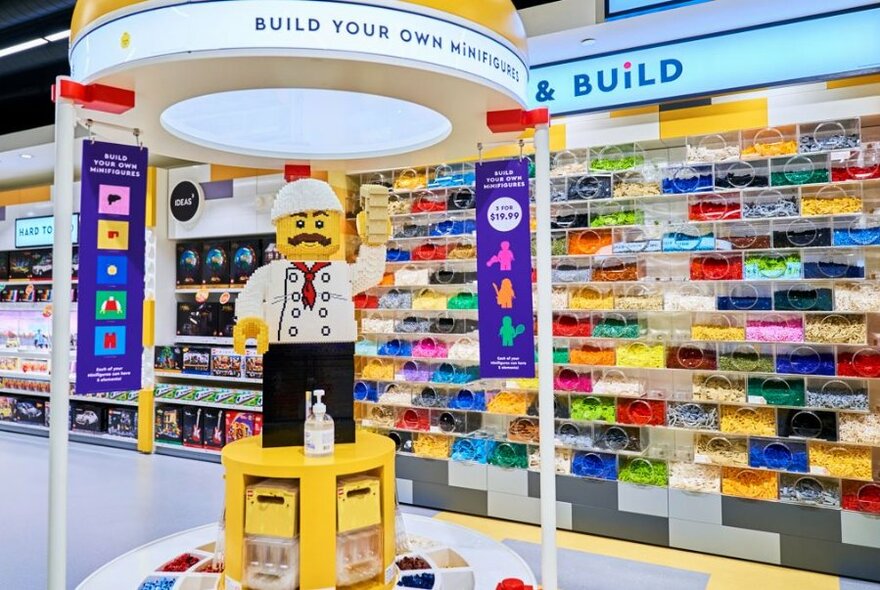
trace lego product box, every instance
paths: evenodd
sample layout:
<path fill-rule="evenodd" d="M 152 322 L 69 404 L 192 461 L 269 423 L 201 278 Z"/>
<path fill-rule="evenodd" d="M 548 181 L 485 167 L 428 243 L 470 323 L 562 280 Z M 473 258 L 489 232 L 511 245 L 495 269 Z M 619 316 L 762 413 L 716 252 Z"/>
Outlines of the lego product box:
<path fill-rule="evenodd" d="M 252 350 L 248 350 L 245 359 L 245 377 L 249 379 L 263 379 L 263 356 Z"/>
<path fill-rule="evenodd" d="M 231 257 L 231 272 L 230 283 L 240 285 L 246 284 L 251 275 L 261 266 L 262 254 L 261 241 L 258 239 L 243 239 L 232 242 L 230 247 Z"/>
<path fill-rule="evenodd" d="M 205 408 L 203 415 L 203 432 L 202 437 L 206 448 L 217 449 L 222 449 L 225 445 L 226 439 L 225 416 L 224 410 L 213 408 Z"/>
<path fill-rule="evenodd" d="M 30 251 L 22 250 L 11 252 L 9 260 L 9 279 L 32 279 L 32 273 L 33 258 Z"/>
<path fill-rule="evenodd" d="M 216 337 L 219 332 L 219 304 L 214 302 L 197 303 L 193 302 L 177 302 L 177 336 Z"/>
<path fill-rule="evenodd" d="M 0 252 L 0 281 L 5 281 L 9 279 L 9 252 Z"/>
<path fill-rule="evenodd" d="M 182 412 L 180 408 L 169 406 L 161 405 L 156 407 L 155 426 L 155 438 L 157 441 L 176 444 L 182 444 Z"/>
<path fill-rule="evenodd" d="M 51 250 L 36 250 L 31 252 L 32 259 L 31 270 L 32 277 L 36 280 L 51 280 L 53 272 L 53 259 Z"/>
<path fill-rule="evenodd" d="M 211 375 L 219 377 L 232 377 L 239 378 L 243 375 L 242 358 L 231 349 L 222 349 L 216 348 L 211 350 Z"/>
<path fill-rule="evenodd" d="M 72 416 L 71 421 L 71 430 L 76 431 L 97 433 L 105 431 L 105 421 L 104 416 L 106 408 L 96 404 L 86 404 L 74 403 L 71 407 Z"/>
<path fill-rule="evenodd" d="M 195 447 L 200 448 L 204 446 L 203 439 L 203 409 L 195 407 L 183 407 L 182 424 L 183 433 L 182 438 L 184 446 Z"/>
<path fill-rule="evenodd" d="M 110 408 L 108 411 L 107 423 L 108 425 L 107 430 L 108 434 L 128 438 L 136 439 L 138 434 L 137 410 L 133 408 Z"/>
<path fill-rule="evenodd" d="M 38 425 L 44 425 L 46 417 L 45 415 L 46 405 L 45 401 L 31 398 L 19 398 L 15 405 L 14 414 L 16 422 Z"/>
<path fill-rule="evenodd" d="M 262 414 L 256 414 L 252 412 L 226 412 L 226 440 L 228 444 L 249 437 L 259 435 L 262 430 Z"/>
<path fill-rule="evenodd" d="M 213 241 L 204 243 L 202 251 L 202 284 L 209 286 L 225 286 L 230 284 L 230 258 L 229 254 L 230 246 L 229 242 L 218 242 Z"/>
<path fill-rule="evenodd" d="M 52 298 L 52 288 L 48 286 L 44 286 L 40 287 L 36 287 L 35 291 L 34 302 L 47 303 L 51 302 Z"/>
<path fill-rule="evenodd" d="M 235 302 L 229 302 L 220 304 L 219 305 L 219 326 L 218 335 L 224 337 L 234 337 L 235 317 Z"/>
<path fill-rule="evenodd" d="M 183 353 L 181 347 L 171 346 L 157 346 L 154 350 L 154 367 L 157 371 L 170 372 L 181 372 L 183 369 Z"/>
<path fill-rule="evenodd" d="M 16 402 L 16 398 L 7 396 L 0 396 L 0 421 L 14 421 L 14 415 Z"/>
<path fill-rule="evenodd" d="M 183 372 L 189 374 L 210 375 L 211 363 L 211 349 L 195 347 L 182 347 L 183 361 Z"/>
<path fill-rule="evenodd" d="M 0 302 L 18 302 L 23 290 L 23 288 L 13 287 L 6 285 L 0 293 Z"/>
<path fill-rule="evenodd" d="M 202 248 L 200 243 L 178 243 L 176 250 L 176 280 L 178 286 L 196 286 L 201 284 L 202 280 Z"/>
<path fill-rule="evenodd" d="M 72 279 L 78 279 L 79 263 L 79 251 L 77 247 L 74 247 L 72 251 Z"/>
<path fill-rule="evenodd" d="M 283 255 L 278 250 L 274 238 L 270 238 L 261 240 L 262 248 L 262 264 L 265 265 L 273 261 L 282 259 Z"/>

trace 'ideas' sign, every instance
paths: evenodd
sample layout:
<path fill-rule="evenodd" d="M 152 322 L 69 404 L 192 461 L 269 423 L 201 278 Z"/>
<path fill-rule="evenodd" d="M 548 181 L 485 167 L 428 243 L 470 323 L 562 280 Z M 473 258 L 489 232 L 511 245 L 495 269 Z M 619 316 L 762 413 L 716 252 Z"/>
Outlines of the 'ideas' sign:
<path fill-rule="evenodd" d="M 530 108 L 547 107 L 553 115 L 609 110 L 769 86 L 830 79 L 880 72 L 880 37 L 877 33 L 877 24 L 880 20 L 880 7 L 871 6 L 720 33 L 714 36 L 677 40 L 661 45 L 649 46 L 554 63 L 535 66 L 530 70 Z M 835 43 L 816 43 L 816 39 L 834 39 Z"/>

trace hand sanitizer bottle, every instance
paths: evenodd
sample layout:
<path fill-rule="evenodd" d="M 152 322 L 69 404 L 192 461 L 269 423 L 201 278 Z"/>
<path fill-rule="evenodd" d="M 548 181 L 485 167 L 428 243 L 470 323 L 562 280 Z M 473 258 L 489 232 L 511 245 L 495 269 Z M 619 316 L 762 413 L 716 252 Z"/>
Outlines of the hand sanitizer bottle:
<path fill-rule="evenodd" d="M 312 412 L 306 421 L 304 429 L 305 449 L 305 455 L 309 457 L 320 457 L 329 456 L 334 453 L 335 437 L 335 427 L 333 419 L 326 412 L 326 407 L 322 400 L 325 394 L 324 390 L 315 390 L 313 394 L 317 401 L 312 407 Z"/>

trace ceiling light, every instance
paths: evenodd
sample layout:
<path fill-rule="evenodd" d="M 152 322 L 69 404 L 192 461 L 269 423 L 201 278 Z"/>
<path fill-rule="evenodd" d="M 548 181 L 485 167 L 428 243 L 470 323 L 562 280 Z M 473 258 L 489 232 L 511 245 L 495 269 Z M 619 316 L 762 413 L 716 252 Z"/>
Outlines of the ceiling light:
<path fill-rule="evenodd" d="M 70 30 L 64 30 L 48 35 L 4 48 L 0 49 L 0 58 L 22 52 L 37 47 L 51 43 L 64 40 L 69 39 L 70 35 Z"/>
<path fill-rule="evenodd" d="M 47 40 L 43 38 L 38 38 L 22 43 L 0 49 L 0 58 L 31 49 L 43 45 L 48 44 Z"/>
<path fill-rule="evenodd" d="M 69 30 L 62 31 L 49 35 L 43 37 L 46 41 L 50 42 L 54 42 L 69 39 L 71 31 Z"/>
<path fill-rule="evenodd" d="M 581 41 L 582 46 L 591 46 L 595 44 L 597 39 L 593 38 L 586 38 Z"/>
<path fill-rule="evenodd" d="M 31 159 L 33 159 L 34 156 L 32 154 L 28 153 L 22 153 L 20 156 L 20 158 L 28 160 Z"/>

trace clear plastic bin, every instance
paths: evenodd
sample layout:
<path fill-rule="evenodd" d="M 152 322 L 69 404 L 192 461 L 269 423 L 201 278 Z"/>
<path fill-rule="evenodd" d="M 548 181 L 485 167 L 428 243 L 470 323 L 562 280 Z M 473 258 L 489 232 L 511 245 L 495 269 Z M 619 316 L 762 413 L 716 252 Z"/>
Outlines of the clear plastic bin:
<path fill-rule="evenodd" d="M 382 532 L 381 525 L 348 533 L 342 533 L 337 536 L 336 561 L 337 587 L 350 586 L 368 581 L 382 574 L 384 557 L 383 553 Z"/>
<path fill-rule="evenodd" d="M 243 580 L 245 586 L 252 590 L 296 590 L 299 586 L 299 544 L 298 539 L 284 539 L 268 537 L 258 537 L 246 536 L 244 543 Z"/>

